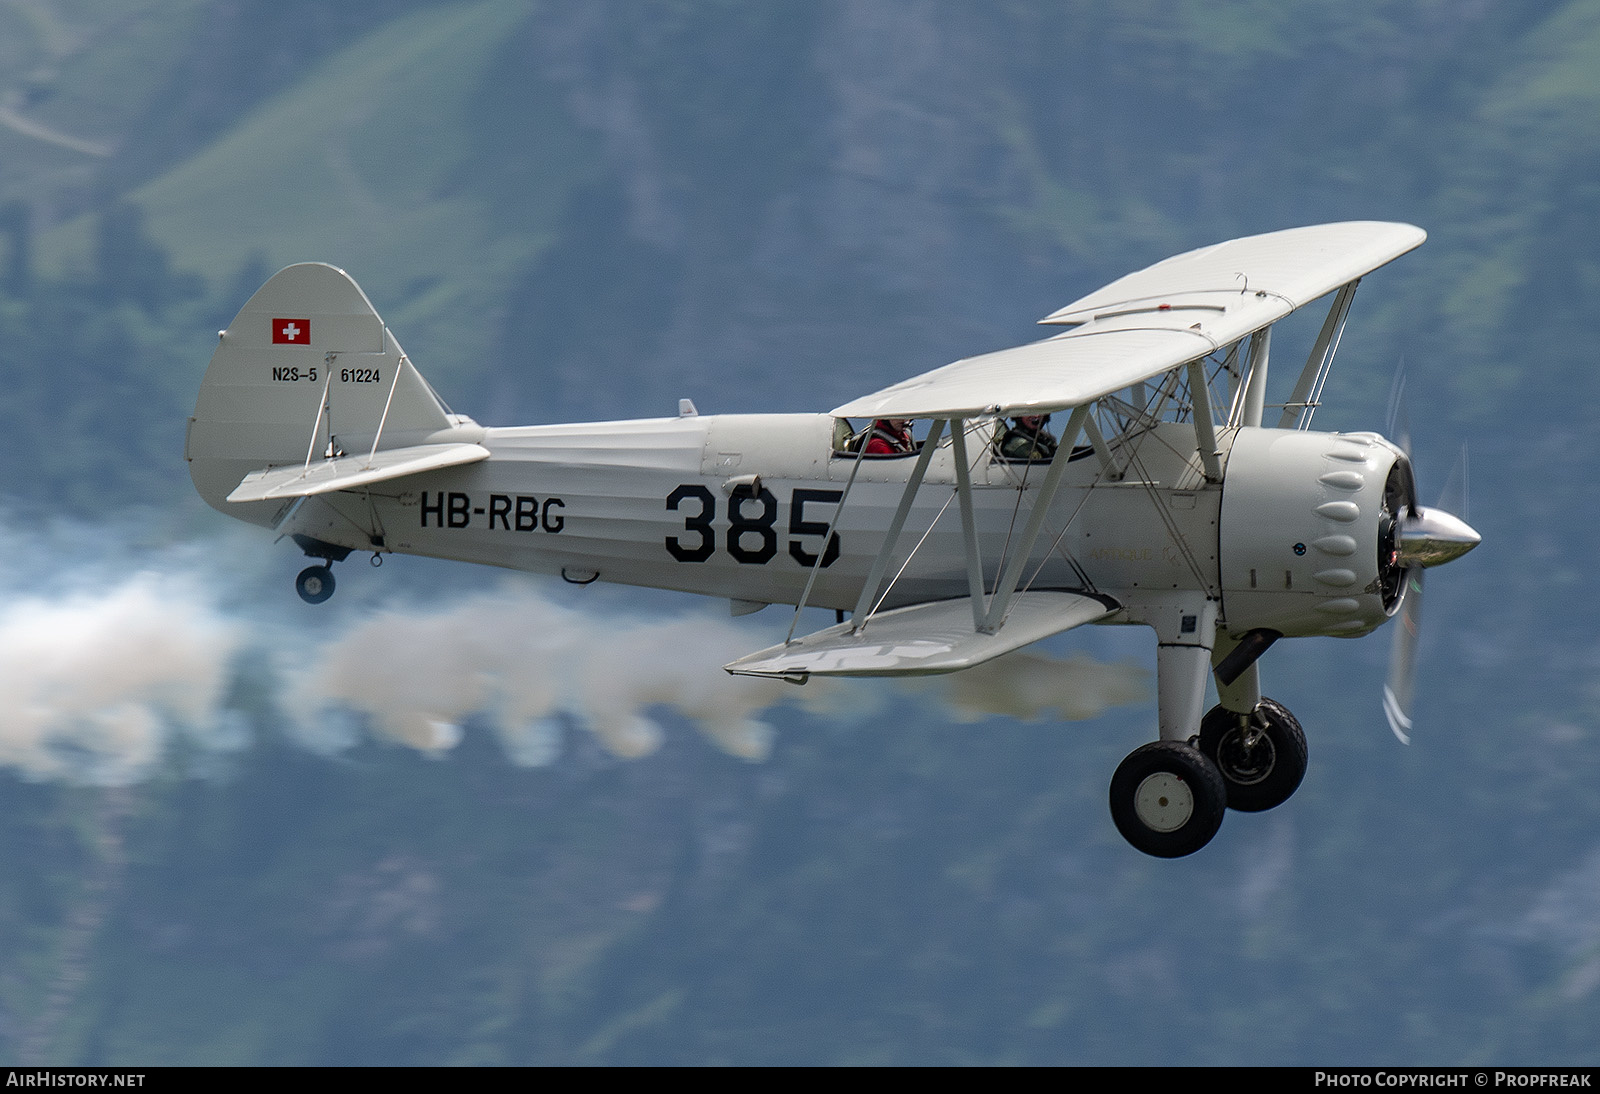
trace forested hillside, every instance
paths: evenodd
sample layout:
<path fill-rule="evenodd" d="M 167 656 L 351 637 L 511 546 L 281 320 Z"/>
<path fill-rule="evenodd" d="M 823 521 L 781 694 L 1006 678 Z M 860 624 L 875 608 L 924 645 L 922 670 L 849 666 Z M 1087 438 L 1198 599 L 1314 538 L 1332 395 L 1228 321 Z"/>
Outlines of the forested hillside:
<path fill-rule="evenodd" d="M 1600 1056 L 1600 650 L 1591 621 L 1596 378 L 1588 345 L 1600 269 L 1600 0 L 1492 4 L 796 2 L 641 0 L 314 3 L 310 0 L 37 0 L 0 5 L 0 367 L 13 413 L 0 445 L 0 1056 L 21 1063 L 1588 1063 Z M 291 594 L 298 553 L 204 508 L 182 462 L 185 421 L 218 331 L 269 273 L 290 261 L 328 260 L 352 272 L 442 396 L 486 425 L 670 414 L 688 396 L 705 412 L 824 409 L 947 360 L 1036 338 L 1035 319 L 1105 282 L 1181 249 L 1286 226 L 1354 218 L 1413 221 L 1430 232 L 1426 246 L 1363 282 L 1316 426 L 1383 430 L 1401 364 L 1424 500 L 1442 491 L 1465 441 L 1478 551 L 1430 578 L 1415 743 L 1396 744 L 1378 706 L 1389 636 L 1279 644 L 1262 663 L 1266 687 L 1307 725 L 1312 768 L 1295 799 L 1267 815 L 1232 814 L 1211 847 L 1182 861 L 1149 860 L 1123 844 L 1106 815 L 1105 784 L 1120 757 L 1154 733 L 1148 634 L 1072 633 L 1016 670 L 1054 683 L 1039 695 L 850 685 L 794 696 L 730 691 L 715 654 L 777 642 L 788 619 L 623 590 L 563 590 L 482 570 L 396 557 L 380 570 L 345 564 L 338 600 L 313 610 Z M 1284 330 L 1276 360 L 1307 352 L 1319 316 Z M 555 694 L 519 722 L 484 696 Z"/>

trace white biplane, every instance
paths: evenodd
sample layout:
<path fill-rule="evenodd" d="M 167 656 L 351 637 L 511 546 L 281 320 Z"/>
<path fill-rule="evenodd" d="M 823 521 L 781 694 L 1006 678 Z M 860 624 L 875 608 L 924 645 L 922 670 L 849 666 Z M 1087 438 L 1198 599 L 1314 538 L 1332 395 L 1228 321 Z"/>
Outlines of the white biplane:
<path fill-rule="evenodd" d="M 400 552 L 553 573 L 580 585 L 599 579 L 728 598 L 736 615 L 777 603 L 835 609 L 836 624 L 733 661 L 728 672 L 804 682 L 811 676 L 888 676 L 955 672 L 1082 624 L 1142 624 L 1156 631 L 1160 738 L 1131 752 L 1111 779 L 1111 811 L 1118 829 L 1140 851 L 1173 858 L 1208 843 L 1228 808 L 1262 811 L 1288 799 L 1306 770 L 1305 735 L 1290 712 L 1261 693 L 1257 660 L 1280 636 L 1362 636 L 1401 614 L 1384 708 L 1398 736 L 1407 730 L 1422 569 L 1457 557 L 1479 541 L 1464 521 L 1418 504 L 1408 453 L 1380 435 L 1309 430 L 1359 279 L 1424 242 L 1424 231 L 1401 223 L 1347 222 L 1277 231 L 1187 252 L 1120 279 L 1040 320 L 1060 331 L 1041 341 L 957 361 L 820 414 L 701 415 L 684 399 L 675 418 L 491 429 L 449 410 L 414 367 L 360 288 L 337 267 L 296 264 L 271 277 L 221 334 L 188 426 L 186 452 L 197 491 L 220 512 L 287 534 L 317 563 L 298 576 L 299 595 L 316 604 L 333 593 L 332 565 L 353 551 Z M 1332 294 L 1326 318 L 1286 401 L 1266 403 L 1272 327 L 1299 307 Z M 1010 459 L 999 445 L 1008 418 L 1064 413 L 1057 446 L 1037 445 Z M 903 452 L 872 453 L 851 421 L 926 421 L 926 435 Z M 1207 673 L 1221 702 L 1204 712 Z"/>

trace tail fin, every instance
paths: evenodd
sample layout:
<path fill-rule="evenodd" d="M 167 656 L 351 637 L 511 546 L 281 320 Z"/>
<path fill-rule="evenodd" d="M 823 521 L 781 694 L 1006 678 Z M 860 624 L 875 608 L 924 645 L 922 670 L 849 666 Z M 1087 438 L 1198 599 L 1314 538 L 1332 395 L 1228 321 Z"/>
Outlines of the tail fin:
<path fill-rule="evenodd" d="M 344 271 L 319 262 L 285 267 L 254 294 L 223 333 L 204 378 L 187 432 L 186 453 L 195 487 L 210 505 L 240 519 L 272 527 L 285 503 L 273 500 L 230 505 L 226 498 L 249 473 L 371 449 L 376 439 L 380 450 L 454 440 L 473 422 L 450 412 L 411 363 L 362 290 Z"/>

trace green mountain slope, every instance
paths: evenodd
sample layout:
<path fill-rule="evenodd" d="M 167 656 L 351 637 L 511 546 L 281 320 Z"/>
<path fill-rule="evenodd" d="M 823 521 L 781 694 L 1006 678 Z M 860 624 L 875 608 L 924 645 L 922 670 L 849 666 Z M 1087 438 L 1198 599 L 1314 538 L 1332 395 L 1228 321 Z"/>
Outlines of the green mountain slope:
<path fill-rule="evenodd" d="M 271 270 L 295 261 L 329 261 L 354 273 L 413 352 L 448 389 L 463 361 L 477 371 L 496 342 L 507 280 L 547 244 L 571 190 L 596 168 L 593 153 L 555 104 L 510 118 L 495 102 L 504 54 L 527 24 L 529 4 L 514 0 L 430 7 L 377 28 L 253 111 L 199 154 L 127 195 L 144 212 L 146 229 L 177 266 L 225 285 L 245 266 Z M 46 271 L 84 262 L 91 226 L 86 219 L 63 228 L 40 247 Z M 495 203 L 495 194 L 515 191 L 515 207 Z"/>

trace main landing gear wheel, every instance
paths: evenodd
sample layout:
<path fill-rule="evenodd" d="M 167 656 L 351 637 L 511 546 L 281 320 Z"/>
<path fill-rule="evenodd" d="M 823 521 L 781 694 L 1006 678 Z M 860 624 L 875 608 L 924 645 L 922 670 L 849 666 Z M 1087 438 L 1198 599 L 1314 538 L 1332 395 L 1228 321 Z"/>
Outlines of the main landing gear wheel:
<path fill-rule="evenodd" d="M 333 595 L 336 586 L 331 567 L 324 565 L 306 567 L 296 578 L 295 585 L 298 594 L 306 603 L 317 604 L 325 602 Z"/>
<path fill-rule="evenodd" d="M 1268 810 L 1286 801 L 1300 785 L 1307 767 L 1307 745 L 1302 727 L 1286 707 L 1269 698 L 1263 698 L 1247 725 L 1241 724 L 1240 716 L 1217 705 L 1203 718 L 1198 748 L 1216 764 L 1226 785 L 1228 808 L 1252 812 Z"/>
<path fill-rule="evenodd" d="M 1132 846 L 1148 855 L 1166 858 L 1184 857 L 1207 845 L 1219 828 L 1225 812 L 1228 790 L 1214 763 L 1195 747 L 1178 741 L 1158 741 L 1137 748 L 1120 763 L 1110 784 L 1110 810 L 1116 827 Z"/>

